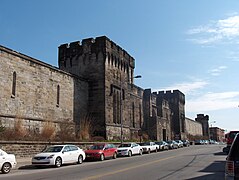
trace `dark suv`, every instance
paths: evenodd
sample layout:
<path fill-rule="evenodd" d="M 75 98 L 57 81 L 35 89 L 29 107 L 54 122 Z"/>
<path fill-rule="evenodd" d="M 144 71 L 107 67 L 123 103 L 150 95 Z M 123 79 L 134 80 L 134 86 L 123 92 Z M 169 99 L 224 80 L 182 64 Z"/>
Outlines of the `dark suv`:
<path fill-rule="evenodd" d="M 226 159 L 225 174 L 225 179 L 228 179 L 239 180 L 239 132 L 235 137 L 231 147 L 228 155 Z"/>

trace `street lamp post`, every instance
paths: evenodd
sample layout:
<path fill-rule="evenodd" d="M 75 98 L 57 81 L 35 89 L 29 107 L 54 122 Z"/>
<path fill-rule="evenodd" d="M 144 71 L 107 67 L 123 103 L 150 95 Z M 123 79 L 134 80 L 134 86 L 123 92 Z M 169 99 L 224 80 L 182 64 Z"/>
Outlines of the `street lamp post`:
<path fill-rule="evenodd" d="M 122 77 L 120 74 L 120 117 L 121 131 L 121 135 L 120 133 L 121 137 L 120 135 L 121 143 L 122 145 L 123 141 L 123 86 L 122 88 L 123 84 Z M 136 75 L 138 76 L 134 76 L 134 78 L 139 78 L 143 77 L 140 75 Z"/>

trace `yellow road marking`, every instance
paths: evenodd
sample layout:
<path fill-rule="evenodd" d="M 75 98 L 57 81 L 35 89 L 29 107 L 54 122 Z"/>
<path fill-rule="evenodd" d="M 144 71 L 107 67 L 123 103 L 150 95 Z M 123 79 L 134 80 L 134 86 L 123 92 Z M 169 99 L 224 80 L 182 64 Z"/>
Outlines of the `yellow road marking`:
<path fill-rule="evenodd" d="M 97 175 L 92 176 L 85 178 L 82 179 L 84 180 L 89 180 L 101 178 L 101 177 L 115 174 L 126 171 L 140 167 L 156 163 L 162 161 L 174 158 L 175 157 L 177 156 L 172 156 L 167 158 L 157 160 L 150 162 L 134 166 L 129 167 L 122 169 L 110 172 Z"/>

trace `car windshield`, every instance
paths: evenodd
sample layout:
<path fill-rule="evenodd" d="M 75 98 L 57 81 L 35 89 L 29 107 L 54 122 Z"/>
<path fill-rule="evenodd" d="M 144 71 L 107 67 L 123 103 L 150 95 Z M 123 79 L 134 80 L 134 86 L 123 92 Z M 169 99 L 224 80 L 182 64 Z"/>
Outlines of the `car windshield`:
<path fill-rule="evenodd" d="M 60 152 L 63 148 L 63 146 L 51 146 L 47 148 L 42 152 Z"/>
<path fill-rule="evenodd" d="M 104 145 L 93 145 L 92 147 L 91 145 L 89 149 L 94 150 L 102 150 L 104 147 Z"/>
<path fill-rule="evenodd" d="M 229 135 L 229 137 L 233 139 L 238 132 L 231 132 Z"/>
<path fill-rule="evenodd" d="M 0 154 L 2 155 L 7 154 L 6 152 L 1 149 L 0 150 Z"/>
<path fill-rule="evenodd" d="M 131 147 L 131 144 L 122 144 L 118 147 Z"/>
<path fill-rule="evenodd" d="M 150 144 L 149 142 L 144 142 L 146 143 L 140 143 L 141 146 L 147 145 L 151 145 Z"/>
<path fill-rule="evenodd" d="M 162 142 L 156 142 L 156 144 L 161 145 L 164 143 Z"/>

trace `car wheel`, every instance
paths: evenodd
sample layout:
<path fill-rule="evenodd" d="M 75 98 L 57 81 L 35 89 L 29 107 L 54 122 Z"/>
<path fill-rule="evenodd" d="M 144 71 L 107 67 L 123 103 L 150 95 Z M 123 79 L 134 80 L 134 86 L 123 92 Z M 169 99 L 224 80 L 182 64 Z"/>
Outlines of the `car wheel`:
<path fill-rule="evenodd" d="M 3 174 L 6 174 L 10 172 L 11 168 L 11 164 L 7 162 L 5 163 L 4 163 L 1 170 Z"/>
<path fill-rule="evenodd" d="M 104 154 L 101 154 L 100 157 L 100 161 L 103 161 L 105 159 Z"/>
<path fill-rule="evenodd" d="M 139 155 L 143 155 L 143 154 L 142 150 L 139 150 Z"/>
<path fill-rule="evenodd" d="M 115 159 L 117 158 L 117 153 L 114 153 L 112 158 Z"/>
<path fill-rule="evenodd" d="M 59 157 L 57 157 L 55 161 L 55 167 L 57 167 L 57 168 L 61 166 L 62 164 L 62 159 Z"/>
<path fill-rule="evenodd" d="M 132 156 L 132 152 L 130 150 L 128 153 L 129 158 L 130 157 Z"/>
<path fill-rule="evenodd" d="M 78 159 L 77 164 L 82 164 L 83 163 L 83 159 L 82 155 L 79 155 Z"/>

